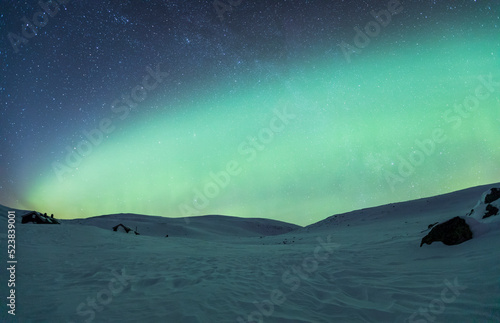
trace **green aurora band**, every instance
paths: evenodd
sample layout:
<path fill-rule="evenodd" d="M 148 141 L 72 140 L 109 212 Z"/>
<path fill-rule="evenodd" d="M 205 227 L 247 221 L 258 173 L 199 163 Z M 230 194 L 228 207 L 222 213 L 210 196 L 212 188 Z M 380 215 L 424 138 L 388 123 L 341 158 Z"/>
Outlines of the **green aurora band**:
<path fill-rule="evenodd" d="M 125 212 L 177 217 L 189 215 L 220 214 L 244 217 L 264 217 L 305 225 L 321 220 L 333 214 L 378 205 L 436 195 L 473 186 L 500 181 L 498 136 L 500 128 L 500 86 L 494 84 L 492 92 L 483 85 L 490 75 L 496 84 L 500 82 L 500 67 L 497 59 L 500 47 L 498 35 L 481 32 L 482 36 L 468 42 L 452 38 L 436 37 L 418 45 L 409 41 L 406 46 L 385 44 L 379 39 L 358 55 L 352 56 L 352 63 L 317 60 L 301 70 L 292 68 L 287 75 L 270 81 L 255 82 L 244 91 L 231 92 L 227 86 L 221 86 L 213 96 L 187 100 L 175 112 L 159 113 L 155 119 L 131 112 L 127 120 L 112 119 L 116 129 L 89 153 L 75 169 L 58 179 L 53 169 L 53 163 L 40 165 L 41 176 L 27 188 L 26 206 L 54 214 L 60 218 L 74 218 Z M 454 108 L 469 97 L 475 97 L 478 86 L 480 97 L 474 107 Z"/>

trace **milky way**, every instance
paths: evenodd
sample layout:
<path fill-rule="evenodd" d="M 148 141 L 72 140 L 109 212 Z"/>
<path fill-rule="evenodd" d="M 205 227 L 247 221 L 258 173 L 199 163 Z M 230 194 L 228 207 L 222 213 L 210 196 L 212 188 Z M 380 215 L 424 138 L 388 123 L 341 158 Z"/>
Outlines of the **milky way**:
<path fill-rule="evenodd" d="M 495 2 L 455 1 L 382 2 L 376 1 L 342 3 L 298 1 L 263 3 L 212 2 L 151 1 L 138 4 L 104 2 L 86 5 L 70 1 L 44 8 L 34 1 L 3 5 L 0 15 L 2 72 L 0 86 L 2 122 L 0 203 L 52 213 L 63 219 L 126 212 L 175 217 L 208 214 L 271 218 L 306 225 L 338 212 L 430 196 L 478 185 L 500 181 L 498 136 L 500 128 L 499 4 Z"/>

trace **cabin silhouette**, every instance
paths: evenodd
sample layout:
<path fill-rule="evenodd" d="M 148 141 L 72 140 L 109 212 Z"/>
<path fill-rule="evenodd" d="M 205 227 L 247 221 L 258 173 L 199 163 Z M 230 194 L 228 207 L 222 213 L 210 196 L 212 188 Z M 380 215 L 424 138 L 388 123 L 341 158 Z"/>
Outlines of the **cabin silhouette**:
<path fill-rule="evenodd" d="M 60 222 L 52 216 L 48 217 L 46 213 L 45 214 L 41 214 L 40 212 L 35 211 L 31 211 L 22 216 L 22 221 L 20 221 L 24 224 L 28 223 L 45 224 L 60 224 Z"/>

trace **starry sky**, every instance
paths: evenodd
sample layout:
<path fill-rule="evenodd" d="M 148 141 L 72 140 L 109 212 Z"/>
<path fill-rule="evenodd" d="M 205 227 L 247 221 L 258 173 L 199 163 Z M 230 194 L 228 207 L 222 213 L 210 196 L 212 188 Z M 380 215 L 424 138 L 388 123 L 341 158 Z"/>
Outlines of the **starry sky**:
<path fill-rule="evenodd" d="M 69 219 L 113 213 L 136 213 L 174 217 L 210 214 L 271 218 L 306 226 L 334 214 L 377 205 L 436 195 L 473 186 L 500 182 L 498 136 L 500 129 L 500 3 L 496 1 L 295 1 L 157 1 L 31 1 L 0 1 L 0 203 L 14 208 L 33 209 Z"/>

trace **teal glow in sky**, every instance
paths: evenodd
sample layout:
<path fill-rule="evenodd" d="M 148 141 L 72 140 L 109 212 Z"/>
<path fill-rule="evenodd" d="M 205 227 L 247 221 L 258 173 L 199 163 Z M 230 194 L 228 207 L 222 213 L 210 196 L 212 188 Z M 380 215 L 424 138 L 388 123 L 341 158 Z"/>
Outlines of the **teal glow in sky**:
<path fill-rule="evenodd" d="M 146 3 L 124 2 L 70 2 L 38 35 L 14 46 L 5 36 L 0 57 L 3 63 L 0 78 L 0 204 L 51 213 L 62 219 L 94 216 L 112 213 L 136 213 L 174 217 L 210 214 L 272 218 L 305 226 L 340 212 L 435 195 L 483 184 L 500 182 L 498 137 L 500 126 L 499 1 L 344 1 L 309 1 L 243 2 L 225 14 L 215 11 L 212 2 L 167 1 L 153 0 Z M 40 8 L 25 2 L 6 3 L 0 22 L 5 33 L 19 33 L 19 17 L 32 17 Z"/>
<path fill-rule="evenodd" d="M 270 82 L 252 80 L 253 86 L 232 94 L 225 87 L 211 97 L 186 100 L 175 113 L 159 114 L 154 118 L 137 115 L 114 123 L 115 129 L 80 162 L 76 171 L 53 172 L 54 168 L 28 189 L 29 203 L 41 210 L 49 210 L 62 218 L 82 217 L 111 213 L 128 212 L 176 217 L 187 215 L 220 214 L 247 217 L 265 217 L 306 225 L 336 213 L 393 202 L 429 196 L 477 185 L 500 181 L 498 166 L 500 151 L 497 138 L 500 128 L 500 71 L 497 58 L 499 47 L 498 35 L 486 35 L 469 41 L 441 37 L 416 45 L 385 47 L 383 52 L 375 49 L 355 57 L 352 63 L 339 65 L 328 61 L 317 61 L 306 70 L 294 71 Z M 40 165 L 45 171 L 49 165 Z"/>

